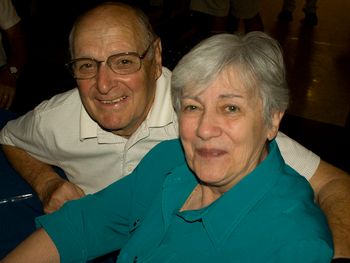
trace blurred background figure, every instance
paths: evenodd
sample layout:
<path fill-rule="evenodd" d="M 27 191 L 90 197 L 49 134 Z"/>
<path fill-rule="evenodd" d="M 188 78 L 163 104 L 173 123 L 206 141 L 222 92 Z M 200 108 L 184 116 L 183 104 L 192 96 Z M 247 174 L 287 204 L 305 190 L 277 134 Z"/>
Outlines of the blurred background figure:
<path fill-rule="evenodd" d="M 305 15 L 305 17 L 303 21 L 306 25 L 314 26 L 318 24 L 318 18 L 316 12 L 316 6 L 317 0 L 305 0 L 305 5 L 304 3 L 303 11 Z M 293 19 L 293 12 L 295 11 L 296 7 L 296 0 L 284 0 L 283 3 L 282 9 L 278 15 L 278 19 L 280 22 L 287 23 L 291 22 Z"/>
<path fill-rule="evenodd" d="M 200 13 L 210 15 L 208 32 L 210 36 L 219 33 L 228 32 L 233 33 L 238 30 L 239 24 L 241 20 L 243 23 L 243 31 L 246 33 L 253 31 L 264 31 L 264 27 L 262 19 L 259 12 L 260 8 L 260 0 L 222 0 L 218 1 L 208 0 L 190 0 L 190 10 Z"/>
<path fill-rule="evenodd" d="M 0 37 L 0 108 L 4 108 L 9 109 L 12 104 L 16 91 L 16 85 L 19 74 L 26 60 L 26 47 L 24 33 L 22 29 L 21 20 L 17 13 L 15 8 L 10 0 L 0 0 L 0 30 L 1 28 Z"/>

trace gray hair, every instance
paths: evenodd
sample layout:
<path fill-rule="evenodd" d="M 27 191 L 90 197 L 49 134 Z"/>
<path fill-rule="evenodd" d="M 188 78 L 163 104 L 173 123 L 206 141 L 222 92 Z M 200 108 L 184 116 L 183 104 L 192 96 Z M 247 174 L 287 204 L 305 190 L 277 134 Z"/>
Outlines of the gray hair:
<path fill-rule="evenodd" d="M 215 35 L 199 43 L 187 54 L 181 59 L 173 71 L 172 80 L 172 99 L 175 109 L 179 114 L 181 105 L 181 98 L 185 91 L 198 92 L 208 87 L 212 81 L 214 81 L 221 72 L 231 66 L 237 66 L 240 75 L 244 83 L 244 87 L 251 88 L 258 90 L 260 96 L 263 104 L 263 116 L 266 124 L 270 127 L 272 114 L 277 111 L 282 113 L 287 109 L 289 100 L 289 91 L 287 87 L 282 50 L 278 42 L 262 32 L 251 32 L 245 35 L 241 35 L 223 34 Z"/>
<path fill-rule="evenodd" d="M 155 33 L 147 15 L 140 9 L 136 7 L 132 6 L 119 2 L 104 2 L 86 12 L 77 18 L 73 25 L 69 35 L 69 48 L 71 57 L 73 58 L 74 54 L 73 55 L 74 39 L 76 30 L 82 20 L 91 12 L 96 9 L 100 9 L 107 8 L 112 6 L 121 7 L 131 10 L 134 14 L 136 19 L 137 24 L 141 30 L 142 34 L 141 39 L 144 43 L 145 48 L 154 41 L 157 37 L 156 33 Z M 152 47 L 149 53 L 153 52 Z"/>

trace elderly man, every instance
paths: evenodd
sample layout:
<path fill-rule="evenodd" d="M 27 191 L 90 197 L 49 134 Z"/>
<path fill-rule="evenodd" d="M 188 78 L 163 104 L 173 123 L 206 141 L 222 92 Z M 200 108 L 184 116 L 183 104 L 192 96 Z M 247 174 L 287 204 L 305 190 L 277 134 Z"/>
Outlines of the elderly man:
<path fill-rule="evenodd" d="M 0 134 L 0 142 L 6 155 L 13 166 L 34 189 L 43 203 L 45 212 L 50 213 L 60 208 L 64 202 L 95 192 L 130 173 L 146 153 L 161 141 L 178 137 L 177 119 L 171 103 L 170 94 L 170 71 L 161 66 L 161 42 L 155 35 L 145 15 L 138 10 L 126 5 L 117 3 L 106 3 L 89 11 L 77 20 L 71 32 L 70 41 L 72 60 L 68 65 L 77 80 L 78 88 L 56 96 L 40 104 L 37 108 L 20 118 L 7 124 Z M 346 235 L 337 223 L 347 223 L 339 219 L 347 210 L 345 197 L 350 190 L 350 182 L 345 173 L 324 162 L 319 162 L 319 158 L 284 135 L 279 134 L 277 140 L 285 160 L 296 170 L 309 179 L 316 193 L 316 197 L 327 216 L 335 237 L 336 249 L 339 244 L 339 255 L 346 255 L 345 239 Z M 55 173 L 51 165 L 57 166 L 63 169 L 69 180 L 65 180 Z M 338 200 L 338 196 L 345 199 Z"/>

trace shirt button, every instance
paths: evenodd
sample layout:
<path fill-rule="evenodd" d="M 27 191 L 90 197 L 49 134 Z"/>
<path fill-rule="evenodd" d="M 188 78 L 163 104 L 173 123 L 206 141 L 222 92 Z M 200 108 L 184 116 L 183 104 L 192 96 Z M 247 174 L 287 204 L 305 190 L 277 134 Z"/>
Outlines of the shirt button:
<path fill-rule="evenodd" d="M 128 165 L 127 169 L 129 173 L 133 171 L 134 167 L 133 165 Z"/>

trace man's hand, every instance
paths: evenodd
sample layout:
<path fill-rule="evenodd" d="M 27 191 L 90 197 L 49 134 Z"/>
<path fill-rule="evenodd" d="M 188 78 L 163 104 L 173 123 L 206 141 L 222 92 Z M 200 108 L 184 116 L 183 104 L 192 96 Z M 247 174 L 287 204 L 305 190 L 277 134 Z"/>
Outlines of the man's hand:
<path fill-rule="evenodd" d="M 40 198 L 42 201 L 45 213 L 51 213 L 61 208 L 66 201 L 82 198 L 85 194 L 81 188 L 74 184 L 68 181 L 61 178 L 57 178 L 49 180 L 46 185 L 46 190 L 41 194 Z"/>
<path fill-rule="evenodd" d="M 85 194 L 83 190 L 74 184 L 62 178 L 54 171 L 53 167 L 36 159 L 23 150 L 9 145 L 2 145 L 2 148 L 7 158 L 16 171 L 28 182 L 38 195 L 43 205 L 45 213 L 51 213 L 57 210 L 67 201 L 82 198 Z"/>

